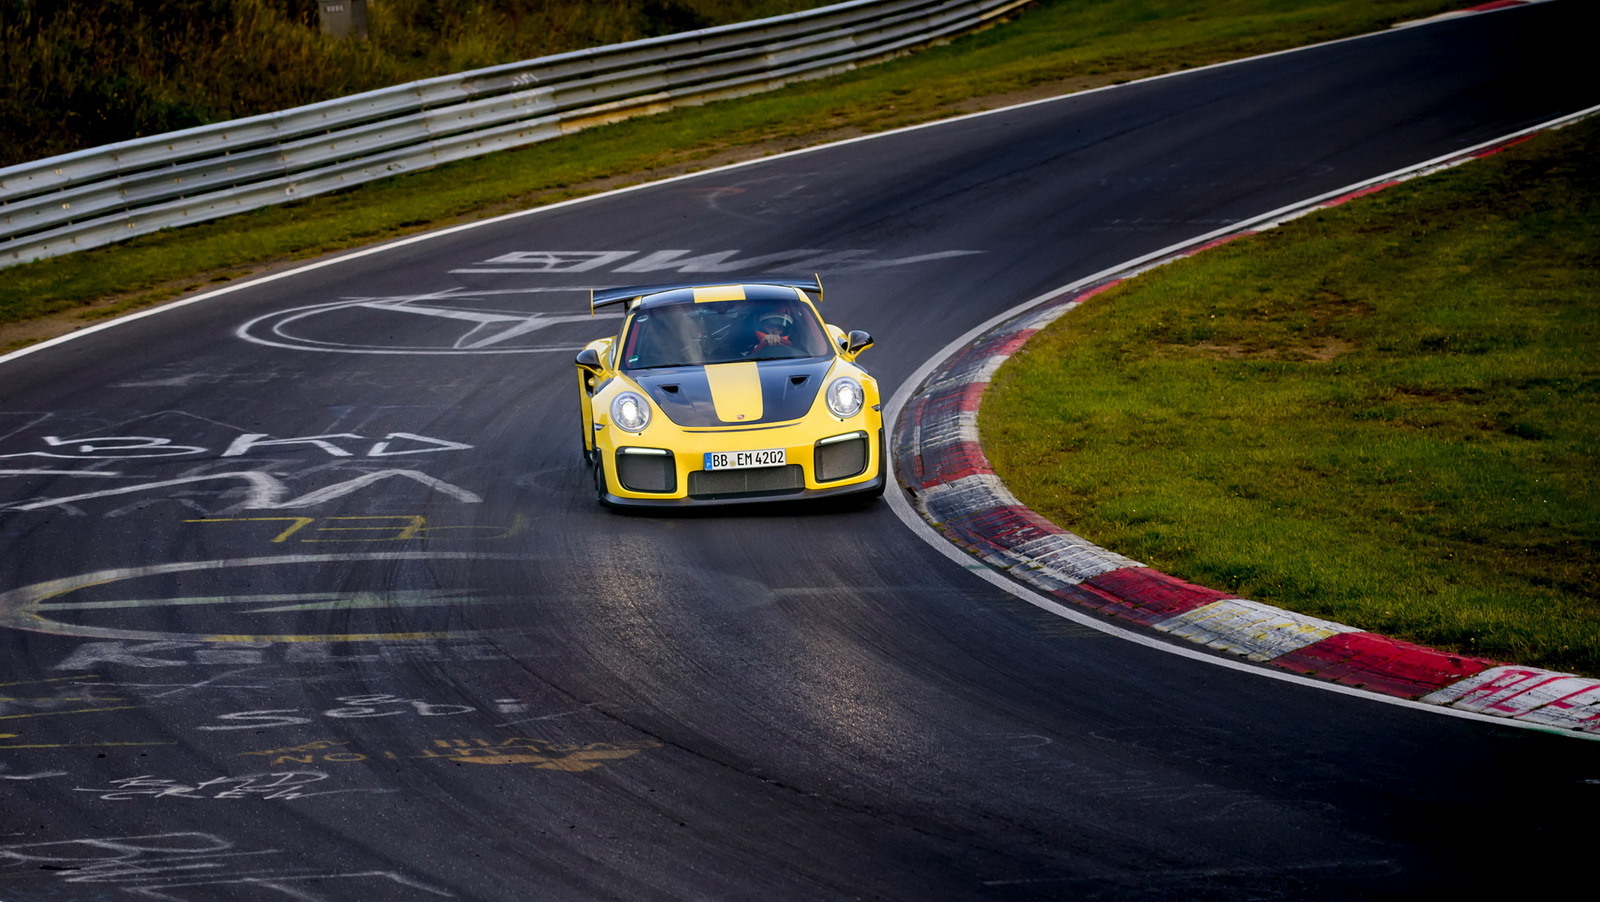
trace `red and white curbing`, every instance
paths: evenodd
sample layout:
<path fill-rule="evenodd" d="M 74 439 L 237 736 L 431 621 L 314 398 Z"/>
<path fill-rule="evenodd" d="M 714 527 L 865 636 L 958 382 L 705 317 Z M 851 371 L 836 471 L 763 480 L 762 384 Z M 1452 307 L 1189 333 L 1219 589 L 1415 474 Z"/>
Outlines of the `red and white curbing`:
<path fill-rule="evenodd" d="M 986 332 L 937 365 L 901 407 L 895 434 L 894 467 L 919 514 L 946 537 L 984 562 L 1065 604 L 1076 605 L 1277 668 L 1363 690 L 1577 733 L 1600 735 L 1600 680 L 1433 649 L 1236 597 L 1177 579 L 1072 534 L 1027 508 L 1007 490 L 983 454 L 975 420 L 983 392 L 1000 365 L 1041 328 L 1119 282 L 1152 268 L 1427 173 L 1498 152 L 1545 129 L 1560 127 L 1597 111 L 1591 110 L 1274 213 L 1067 287 Z"/>
<path fill-rule="evenodd" d="M 1488 12 L 1546 2 L 1550 0 L 1490 0 L 1492 1 L 1461 9 L 1448 12 L 1422 19 L 1399 23 L 1392 27 L 1398 28 L 1411 27 Z"/>

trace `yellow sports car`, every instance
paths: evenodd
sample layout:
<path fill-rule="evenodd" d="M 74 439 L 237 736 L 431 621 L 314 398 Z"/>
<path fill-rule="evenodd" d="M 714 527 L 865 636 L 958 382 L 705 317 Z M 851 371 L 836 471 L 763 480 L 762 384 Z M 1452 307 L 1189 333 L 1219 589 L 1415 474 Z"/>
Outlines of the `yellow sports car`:
<path fill-rule="evenodd" d="M 593 292 L 590 310 L 621 303 L 627 310 L 619 335 L 590 342 L 576 357 L 585 462 L 592 468 L 597 498 L 608 506 L 680 507 L 884 492 L 885 481 L 881 402 L 877 384 L 855 361 L 874 342 L 866 332 L 845 332 L 824 322 L 816 311 L 822 297 L 820 280 L 773 279 L 724 284 L 681 284 L 632 287 Z"/>

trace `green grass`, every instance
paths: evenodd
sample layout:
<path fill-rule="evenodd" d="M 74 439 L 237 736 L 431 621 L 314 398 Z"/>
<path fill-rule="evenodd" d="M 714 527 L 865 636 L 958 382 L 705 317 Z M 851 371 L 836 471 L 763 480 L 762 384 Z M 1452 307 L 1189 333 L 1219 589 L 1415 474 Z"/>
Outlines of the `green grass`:
<path fill-rule="evenodd" d="M 1074 532 L 1179 577 L 1260 601 L 1422 643 L 1515 662 L 1600 675 L 1600 392 L 1600 120 L 1589 120 L 1504 152 L 1168 265 L 1101 295 L 1056 322 L 999 371 L 980 411 L 980 432 L 995 468 L 1023 501 Z"/>
<path fill-rule="evenodd" d="M 267 267 L 465 220 L 588 193 L 674 171 L 818 141 L 940 118 L 995 98 L 1045 88 L 1060 92 L 1368 31 L 1456 6 L 1440 0 L 1049 0 L 1008 23 L 901 60 L 772 93 L 620 123 L 535 146 L 365 186 L 354 190 L 133 240 L 118 246 L 7 268 L 0 284 L 0 327 L 66 315 L 58 330 L 171 298 Z M 38 339 L 13 328 L 0 349 Z"/>

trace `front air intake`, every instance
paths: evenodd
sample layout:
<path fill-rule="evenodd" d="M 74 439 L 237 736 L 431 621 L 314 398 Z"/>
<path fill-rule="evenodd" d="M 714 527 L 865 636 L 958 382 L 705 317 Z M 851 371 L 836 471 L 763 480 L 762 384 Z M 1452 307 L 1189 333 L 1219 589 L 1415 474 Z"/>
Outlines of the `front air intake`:
<path fill-rule="evenodd" d="M 689 472 L 688 493 L 691 498 L 704 500 L 788 494 L 804 490 L 803 468 L 797 464 L 778 467 L 700 471 Z"/>
<path fill-rule="evenodd" d="M 834 481 L 860 475 L 866 470 L 868 463 L 868 441 L 865 433 L 855 433 L 850 435 L 824 439 L 816 444 L 814 453 L 816 482 Z"/>
<path fill-rule="evenodd" d="M 630 491 L 644 493 L 673 493 L 676 489 L 676 469 L 674 456 L 668 451 L 661 449 L 623 448 L 618 450 L 616 457 L 616 468 L 618 480 L 624 488 Z"/>

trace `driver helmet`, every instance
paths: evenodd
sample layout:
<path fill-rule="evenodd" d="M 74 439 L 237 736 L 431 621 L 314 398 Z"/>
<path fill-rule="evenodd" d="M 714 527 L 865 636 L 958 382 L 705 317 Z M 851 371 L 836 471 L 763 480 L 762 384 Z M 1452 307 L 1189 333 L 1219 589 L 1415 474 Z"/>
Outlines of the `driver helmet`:
<path fill-rule="evenodd" d="M 793 319 L 788 312 L 781 311 L 772 311 L 759 316 L 757 328 L 761 331 L 768 333 L 776 332 L 785 333 L 792 327 Z"/>

